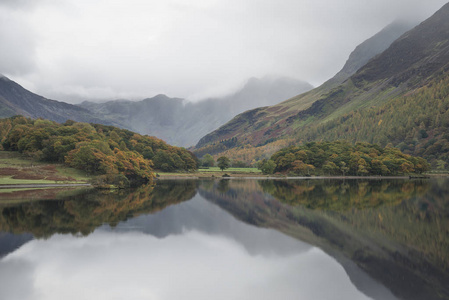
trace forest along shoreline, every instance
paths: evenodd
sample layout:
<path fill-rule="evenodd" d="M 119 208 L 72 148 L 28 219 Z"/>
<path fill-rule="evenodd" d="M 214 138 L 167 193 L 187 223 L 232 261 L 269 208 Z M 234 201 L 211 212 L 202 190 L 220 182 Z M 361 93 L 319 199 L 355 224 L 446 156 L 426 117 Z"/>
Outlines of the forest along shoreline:
<path fill-rule="evenodd" d="M 0 191 L 7 192 L 8 189 L 41 188 L 84 187 L 96 187 L 90 182 L 99 176 L 61 164 L 49 163 L 37 161 L 18 152 L 6 151 L 0 151 Z M 389 176 L 372 175 L 360 176 L 324 175 L 313 175 L 309 176 L 289 174 L 264 174 L 259 168 L 237 168 L 231 167 L 222 171 L 216 167 L 200 168 L 195 171 L 185 172 L 161 172 L 155 171 L 155 177 L 154 181 L 163 180 L 183 180 L 187 179 L 196 180 L 210 179 L 211 180 L 221 179 L 276 180 L 324 180 L 328 179 L 343 180 L 347 179 L 376 180 L 426 178 L 442 176 L 447 176 L 447 174 L 430 174 Z"/>

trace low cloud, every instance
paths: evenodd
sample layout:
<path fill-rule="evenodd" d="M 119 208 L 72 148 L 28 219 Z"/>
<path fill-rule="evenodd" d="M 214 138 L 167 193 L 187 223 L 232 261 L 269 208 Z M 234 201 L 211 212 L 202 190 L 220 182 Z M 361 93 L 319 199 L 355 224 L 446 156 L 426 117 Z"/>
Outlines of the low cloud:
<path fill-rule="evenodd" d="M 307 81 L 316 86 L 328 79 L 340 70 L 350 53 L 357 45 L 373 35 L 397 18 L 423 20 L 442 6 L 446 0 L 419 1 L 415 0 L 343 1 L 288 0 L 284 1 L 264 0 L 239 1 L 235 0 L 193 1 L 168 0 L 164 1 L 132 0 L 125 2 L 118 0 L 101 1 L 71 0 L 56 1 L 52 0 L 5 0 L 0 3 L 0 72 L 47 97 L 73 102 L 83 98 L 116 98 L 131 96 L 141 99 L 163 93 L 173 97 L 189 98 L 208 97 L 236 86 L 253 76 L 261 77 L 267 74 L 279 74 Z"/>
<path fill-rule="evenodd" d="M 25 75 L 36 69 L 36 44 L 35 33 L 29 25 L 23 20 L 21 12 L 11 11 L 0 6 L 0 73 L 20 76 Z"/>

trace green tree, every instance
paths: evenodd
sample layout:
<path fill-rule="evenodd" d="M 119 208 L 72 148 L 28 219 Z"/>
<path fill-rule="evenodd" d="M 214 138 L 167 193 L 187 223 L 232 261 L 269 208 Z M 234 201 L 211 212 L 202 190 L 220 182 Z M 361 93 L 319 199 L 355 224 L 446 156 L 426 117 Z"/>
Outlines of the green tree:
<path fill-rule="evenodd" d="M 274 161 L 270 159 L 271 160 L 264 160 L 260 166 L 260 168 L 259 168 L 262 172 L 264 174 L 273 174 L 276 167 L 276 165 Z"/>
<path fill-rule="evenodd" d="M 213 167 L 215 165 L 215 161 L 211 154 L 205 154 L 202 159 L 202 166 L 205 167 Z"/>
<path fill-rule="evenodd" d="M 345 175 L 345 173 L 350 169 L 345 165 L 347 165 L 343 160 L 340 164 L 340 169 L 343 174 L 344 177 Z"/>
<path fill-rule="evenodd" d="M 226 156 L 222 156 L 217 159 L 217 166 L 223 171 L 228 168 L 229 168 L 230 164 L 230 162 L 229 158 L 225 157 Z"/>
<path fill-rule="evenodd" d="M 339 168 L 338 167 L 334 162 L 330 161 L 326 161 L 323 166 L 323 171 L 327 173 L 329 175 L 334 175 Z"/>

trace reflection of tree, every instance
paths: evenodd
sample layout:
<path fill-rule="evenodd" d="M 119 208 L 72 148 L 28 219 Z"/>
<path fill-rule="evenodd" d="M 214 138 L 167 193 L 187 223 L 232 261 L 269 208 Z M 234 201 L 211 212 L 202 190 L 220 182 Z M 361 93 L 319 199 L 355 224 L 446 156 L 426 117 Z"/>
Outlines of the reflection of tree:
<path fill-rule="evenodd" d="M 399 204 L 402 200 L 412 198 L 410 197 L 422 194 L 430 187 L 426 181 L 373 180 L 369 181 L 365 180 L 351 180 L 347 181 L 327 180 L 303 180 L 301 181 L 261 181 L 259 182 L 264 191 L 272 195 L 277 199 L 290 205 L 301 205 L 313 209 L 318 209 L 338 211 L 342 211 L 357 208 L 364 208 L 377 207 L 386 204 Z"/>
<path fill-rule="evenodd" d="M 217 191 L 224 194 L 229 191 L 229 180 L 226 179 L 222 179 L 218 181 L 217 187 Z"/>
<path fill-rule="evenodd" d="M 32 233 L 37 237 L 48 237 L 55 233 L 81 233 L 86 235 L 105 223 L 114 226 L 127 218 L 149 213 L 153 213 L 163 209 L 167 206 L 191 199 L 196 194 L 196 181 L 161 181 L 154 185 L 147 185 L 131 190 L 121 190 L 116 192 L 104 191 L 92 191 L 76 196 L 69 196 L 60 200 L 44 201 L 35 201 L 14 205 L 0 206 L 0 231 L 7 231 L 15 233 L 21 233 L 28 232 Z"/>

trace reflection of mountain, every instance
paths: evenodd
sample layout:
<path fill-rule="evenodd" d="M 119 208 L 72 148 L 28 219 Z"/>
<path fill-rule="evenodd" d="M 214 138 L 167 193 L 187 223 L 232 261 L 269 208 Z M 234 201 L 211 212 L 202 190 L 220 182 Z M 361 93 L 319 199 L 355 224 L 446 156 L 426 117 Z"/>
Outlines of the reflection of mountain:
<path fill-rule="evenodd" d="M 79 195 L 65 197 L 58 200 L 47 201 L 43 200 L 16 204 L 9 204 L 0 206 L 0 231 L 10 232 L 18 234 L 25 233 L 31 233 L 36 237 L 47 237 L 57 233 L 81 233 L 85 235 L 90 233 L 96 228 L 104 224 L 115 226 L 119 222 L 144 213 L 154 213 L 170 205 L 191 199 L 196 193 L 196 181 L 190 181 L 180 182 L 166 181 L 160 182 L 155 186 L 143 186 L 131 192 L 127 191 L 120 191 L 112 193 L 108 191 L 103 192 L 91 190 Z"/>
<path fill-rule="evenodd" d="M 0 233 L 0 258 L 1 258 L 11 252 L 19 248 L 26 243 L 33 239 L 33 236 L 30 234 L 23 234 L 17 235 L 9 233 L 1 232 Z"/>
<path fill-rule="evenodd" d="M 219 207 L 205 200 L 201 196 L 196 196 L 191 200 L 169 207 L 155 214 L 149 215 L 143 215 L 118 224 L 116 228 L 102 228 L 103 230 L 124 231 L 137 231 L 152 235 L 161 238 L 165 238 L 175 235 L 182 235 L 187 232 L 196 231 L 212 236 L 219 236 L 236 241 L 238 244 L 243 246 L 250 255 L 269 255 L 275 253 L 279 255 L 294 255 L 300 253 L 304 253 L 310 250 L 311 246 L 296 239 L 281 234 L 275 230 L 257 228 L 236 220 L 233 216 Z"/>
<path fill-rule="evenodd" d="M 269 231 L 255 233 L 255 228 L 232 222 L 228 214 L 198 197 L 191 201 L 177 205 L 151 216 L 141 216 L 158 211 L 172 204 L 180 203 L 193 197 L 197 188 L 201 196 L 229 212 L 236 218 L 259 227 L 271 228 L 320 248 L 337 259 L 343 266 L 357 288 L 373 299 L 393 299 L 387 292 L 373 285 L 373 280 L 363 277 L 365 273 L 391 290 L 400 299 L 434 299 L 449 298 L 449 264 L 449 208 L 447 179 L 428 181 L 390 180 L 380 181 L 354 180 L 336 181 L 320 180 L 284 181 L 252 180 L 186 181 L 158 181 L 157 186 L 145 186 L 132 192 L 92 192 L 64 197 L 49 201 L 35 201 L 0 205 L 0 230 L 17 234 L 30 233 L 37 237 L 48 237 L 55 233 L 77 233 L 88 234 L 101 225 L 108 224 L 120 230 L 142 231 L 160 237 L 176 234 L 188 230 L 223 235 L 234 239 L 253 255 L 269 251 L 292 253 L 298 243 L 287 242 Z M 12 241 L 9 235 L 0 235 L 0 244 L 7 240 L 10 246 L 0 249 L 4 255 L 26 242 L 30 235 Z"/>
<path fill-rule="evenodd" d="M 348 193 L 348 197 L 341 197 L 345 201 L 359 201 L 368 205 L 357 208 L 340 207 L 336 204 L 331 205 L 329 201 L 338 202 L 338 197 L 333 200 L 329 198 L 318 204 L 319 194 L 323 195 L 322 183 L 305 181 L 272 183 L 268 182 L 221 181 L 216 183 L 205 182 L 200 185 L 199 192 L 205 198 L 217 204 L 245 222 L 258 226 L 273 228 L 323 249 L 341 262 L 359 289 L 364 289 L 345 261 L 351 260 L 375 279 L 387 286 L 398 298 L 411 299 L 440 299 L 449 296 L 449 290 L 446 283 L 449 282 L 449 239 L 448 224 L 449 208 L 443 198 L 448 191 L 442 191 L 443 186 L 438 183 L 402 181 L 380 183 L 375 181 L 374 187 L 369 187 L 371 182 L 342 182 L 330 184 L 338 191 Z M 285 198 L 286 187 L 282 197 L 292 202 L 296 190 L 301 203 L 308 205 L 314 204 L 319 210 L 310 209 L 303 206 L 292 207 L 275 200 L 262 191 L 261 185 L 267 190 L 287 184 L 291 185 Z M 399 195 L 400 191 L 406 194 L 399 202 L 388 195 Z M 380 298 L 369 291 L 363 291 L 374 298 Z M 376 199 L 374 191 L 383 191 Z M 327 210 L 336 206 L 339 211 Z M 273 190 L 281 196 L 280 189 Z M 315 197 L 313 191 L 320 192 Z M 380 205 L 385 202 L 391 205 Z M 363 193 L 367 189 L 372 192 Z"/>

